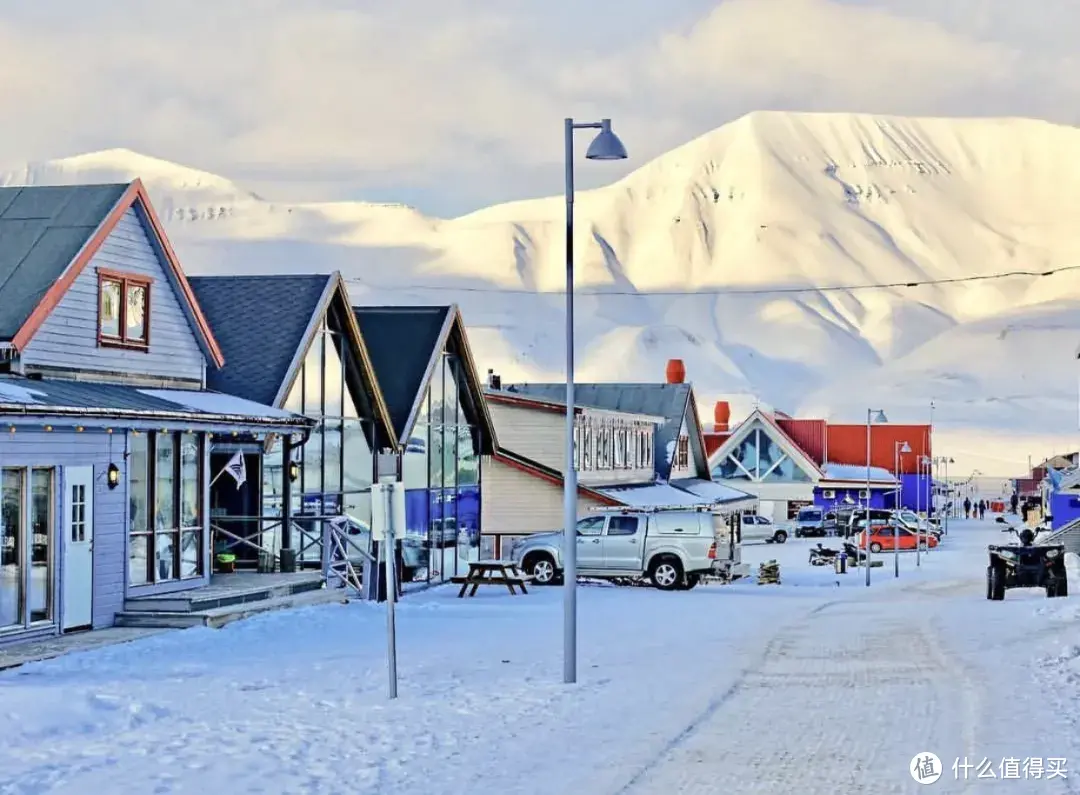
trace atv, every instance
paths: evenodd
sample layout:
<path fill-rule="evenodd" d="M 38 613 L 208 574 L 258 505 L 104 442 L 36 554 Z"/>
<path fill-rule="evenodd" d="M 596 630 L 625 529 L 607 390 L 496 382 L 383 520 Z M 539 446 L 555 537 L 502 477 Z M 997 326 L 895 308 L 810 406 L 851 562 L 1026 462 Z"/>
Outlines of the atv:
<path fill-rule="evenodd" d="M 1016 533 L 1020 543 L 1015 545 L 988 545 L 989 563 L 987 570 L 987 600 L 1004 600 L 1006 590 L 1014 588 L 1037 587 L 1045 589 L 1048 598 L 1068 596 L 1064 545 L 1034 545 L 1035 532 L 1027 527 L 1018 532 L 1013 527 L 1002 531 Z"/>

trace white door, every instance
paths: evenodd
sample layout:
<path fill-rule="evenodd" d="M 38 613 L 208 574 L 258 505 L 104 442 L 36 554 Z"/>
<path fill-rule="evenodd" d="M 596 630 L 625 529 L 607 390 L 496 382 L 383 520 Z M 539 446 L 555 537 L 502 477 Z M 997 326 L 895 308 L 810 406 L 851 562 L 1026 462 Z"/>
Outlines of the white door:
<path fill-rule="evenodd" d="M 62 630 L 82 627 L 89 627 L 92 623 L 93 556 L 93 468 L 89 466 L 64 468 L 63 522 L 61 529 L 63 535 L 62 600 Z"/>

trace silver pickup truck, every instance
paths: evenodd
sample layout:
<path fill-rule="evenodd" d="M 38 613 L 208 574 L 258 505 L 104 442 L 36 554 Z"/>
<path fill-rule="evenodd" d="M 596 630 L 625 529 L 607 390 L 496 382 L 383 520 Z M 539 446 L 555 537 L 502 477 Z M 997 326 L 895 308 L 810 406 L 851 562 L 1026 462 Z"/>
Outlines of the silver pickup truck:
<path fill-rule="evenodd" d="M 732 579 L 748 574 L 748 568 L 741 563 L 740 547 L 733 528 L 738 519 L 720 514 L 706 506 L 674 509 L 654 508 L 610 508 L 579 520 L 577 524 L 577 568 L 580 576 L 604 579 L 647 577 L 657 589 L 682 590 L 693 588 L 704 575 Z M 563 569 L 563 534 L 562 530 L 531 535 L 514 544 L 509 557 L 539 585 L 553 584 L 560 579 Z"/>

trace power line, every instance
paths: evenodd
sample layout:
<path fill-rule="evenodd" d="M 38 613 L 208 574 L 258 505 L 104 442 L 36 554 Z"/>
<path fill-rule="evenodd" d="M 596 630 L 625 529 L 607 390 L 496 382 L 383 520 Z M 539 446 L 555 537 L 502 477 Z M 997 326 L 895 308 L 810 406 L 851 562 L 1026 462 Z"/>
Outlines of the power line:
<path fill-rule="evenodd" d="M 949 278 L 847 285 L 837 285 L 740 289 L 736 287 L 653 291 L 649 290 L 635 291 L 618 290 L 576 289 L 575 294 L 585 296 L 672 296 L 769 295 L 859 291 L 914 288 L 926 286 L 946 286 L 1012 278 L 1041 278 L 1065 272 L 1080 270 L 1080 265 L 1068 265 L 1044 271 L 1014 270 L 981 275 Z M 455 292 L 518 295 L 562 295 L 566 290 L 543 291 L 514 288 L 480 287 L 441 285 L 375 285 L 355 277 L 344 280 L 377 290 Z"/>

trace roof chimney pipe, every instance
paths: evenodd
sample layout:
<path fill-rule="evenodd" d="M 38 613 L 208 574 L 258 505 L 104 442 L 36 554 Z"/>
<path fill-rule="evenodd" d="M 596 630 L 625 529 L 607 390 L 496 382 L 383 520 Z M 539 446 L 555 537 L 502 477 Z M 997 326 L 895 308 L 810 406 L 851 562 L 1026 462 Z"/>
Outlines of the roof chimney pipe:
<path fill-rule="evenodd" d="M 686 372 L 683 360 L 679 359 L 671 359 L 667 362 L 666 371 L 666 382 L 669 384 L 677 384 L 684 383 Z"/>
<path fill-rule="evenodd" d="M 730 404 L 726 401 L 717 401 L 714 408 L 714 432 L 719 433 L 725 433 L 729 431 L 730 415 Z"/>

